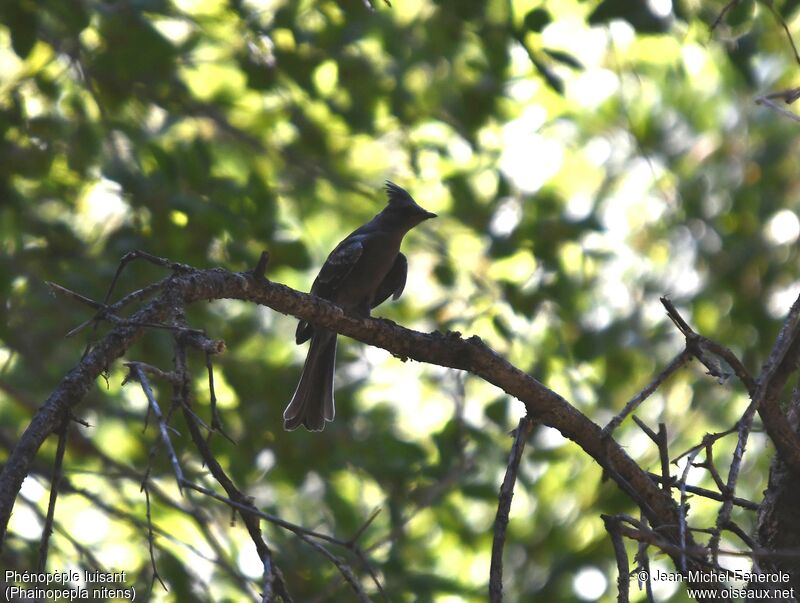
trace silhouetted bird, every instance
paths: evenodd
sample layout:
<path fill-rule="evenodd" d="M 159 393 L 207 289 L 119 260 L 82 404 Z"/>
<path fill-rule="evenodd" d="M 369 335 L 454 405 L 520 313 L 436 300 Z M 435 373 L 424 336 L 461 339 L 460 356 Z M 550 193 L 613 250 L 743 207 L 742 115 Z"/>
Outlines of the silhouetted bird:
<path fill-rule="evenodd" d="M 388 204 L 380 213 L 346 237 L 330 254 L 312 285 L 311 294 L 333 302 L 350 314 L 367 317 L 372 309 L 392 295 L 395 300 L 402 294 L 407 278 L 407 258 L 399 251 L 403 237 L 412 227 L 437 215 L 420 207 L 406 191 L 392 182 L 386 181 Z M 296 330 L 296 341 L 298 345 L 311 338 L 311 343 L 300 380 L 292 398 L 283 414 L 285 430 L 293 430 L 303 424 L 309 431 L 322 431 L 326 421 L 333 421 L 335 413 L 333 386 L 337 334 L 301 320 Z"/>

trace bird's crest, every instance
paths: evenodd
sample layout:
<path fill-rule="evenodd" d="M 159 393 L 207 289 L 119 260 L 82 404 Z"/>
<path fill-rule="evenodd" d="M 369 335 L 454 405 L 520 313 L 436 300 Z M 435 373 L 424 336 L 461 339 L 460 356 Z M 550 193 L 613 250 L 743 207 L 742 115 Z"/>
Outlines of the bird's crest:
<path fill-rule="evenodd" d="M 408 192 L 404 189 L 392 182 L 387 180 L 385 183 L 385 187 L 388 197 L 389 206 L 393 205 L 402 207 L 407 206 L 417 206 L 417 204 Z"/>

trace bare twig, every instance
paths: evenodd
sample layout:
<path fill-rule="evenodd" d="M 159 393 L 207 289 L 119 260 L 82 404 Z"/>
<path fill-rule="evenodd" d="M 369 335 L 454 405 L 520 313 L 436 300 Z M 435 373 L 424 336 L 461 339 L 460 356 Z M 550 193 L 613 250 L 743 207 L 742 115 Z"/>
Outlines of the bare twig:
<path fill-rule="evenodd" d="M 263 590 L 261 599 L 262 603 L 271 603 L 274 599 L 274 594 L 272 586 L 274 569 L 273 570 L 271 557 L 266 557 L 263 561 Z"/>
<path fill-rule="evenodd" d="M 489 594 L 491 603 L 499 603 L 503 600 L 502 589 L 503 561 L 502 559 L 510 510 L 517 473 L 526 441 L 533 427 L 534 421 L 527 416 L 521 418 L 515 432 L 515 438 L 511 450 L 504 479 L 500 489 L 498 507 L 495 522 L 490 569 Z"/>
<path fill-rule="evenodd" d="M 255 508 L 250 501 L 246 502 L 239 502 L 220 495 L 209 489 L 194 483 L 186 481 L 183 485 L 189 489 L 194 490 L 229 505 L 233 509 L 237 510 L 243 515 L 251 515 L 262 518 L 276 525 L 293 533 L 306 543 L 311 544 L 313 539 L 326 541 L 332 544 L 351 550 L 359 560 L 363 564 L 385 601 L 390 601 L 383 588 L 364 551 L 355 544 L 357 540 L 369 524 L 376 518 L 379 510 L 374 511 L 365 523 L 352 538 L 347 541 L 294 524 L 274 515 L 268 514 Z M 329 558 L 326 549 L 313 548 Z M 346 573 L 341 572 L 349 584 L 350 582 Z"/>
<path fill-rule="evenodd" d="M 664 489 L 668 491 L 670 488 L 668 481 L 670 477 L 670 466 L 667 429 L 665 423 L 661 422 L 659 425 L 658 437 L 657 442 L 661 467 L 662 477 L 664 481 L 662 483 Z"/>
<path fill-rule="evenodd" d="M 203 331 L 165 324 L 148 322 L 139 322 L 119 317 L 113 313 L 112 309 L 119 304 L 111 307 L 91 299 L 57 284 L 47 281 L 47 285 L 56 292 L 67 296 L 99 311 L 93 317 L 67 333 L 65 337 L 69 338 L 78 333 L 91 323 L 104 319 L 118 325 L 127 325 L 160 329 L 180 332 L 186 332 L 197 335 L 204 335 Z M 224 343 L 218 342 L 213 342 L 215 353 L 219 353 L 224 350 Z"/>
<path fill-rule="evenodd" d="M 71 534 L 58 523 L 53 523 L 53 530 L 59 533 L 61 537 L 68 541 L 80 558 L 85 558 L 89 563 L 89 567 L 99 570 L 105 573 L 110 573 L 105 566 L 90 549 L 78 542 Z M 46 514 L 40 509 L 38 504 L 21 494 L 20 497 L 27 507 L 44 523 L 46 520 Z"/>
<path fill-rule="evenodd" d="M 640 526 L 632 528 L 621 523 L 619 529 L 623 535 L 634 540 L 652 545 L 671 555 L 680 554 L 699 559 L 708 549 L 703 546 L 694 546 L 683 549 L 676 545 L 666 540 L 654 530 Z M 757 549 L 749 551 L 723 549 L 718 550 L 720 555 L 756 559 L 773 558 L 800 559 L 800 548 L 782 550 L 771 550 Z M 713 569 L 718 577 L 725 570 L 711 561 L 698 560 L 698 563 L 709 569 Z"/>
<path fill-rule="evenodd" d="M 97 310 L 105 310 L 106 306 L 85 296 L 60 285 L 49 281 L 45 281 L 45 284 L 52 289 L 55 293 L 59 293 L 75 300 Z"/>
<path fill-rule="evenodd" d="M 366 554 L 360 547 L 353 547 L 353 552 L 368 572 L 372 580 L 379 592 L 383 600 L 387 603 L 391 603 L 390 599 L 379 579 Z"/>
<path fill-rule="evenodd" d="M 683 487 L 685 487 L 686 492 L 721 502 L 725 500 L 725 496 L 712 490 L 687 484 Z M 740 497 L 732 497 L 733 504 L 748 510 L 757 511 L 760 506 L 756 503 Z M 663 484 L 664 480 L 663 476 L 655 473 L 649 472 L 648 474 L 655 480 Z M 675 477 L 670 476 L 669 481 L 670 487 L 680 488 Z"/>
<path fill-rule="evenodd" d="M 690 336 L 696 334 L 678 312 L 673 303 L 668 297 L 664 296 L 659 299 L 665 308 L 668 316 L 682 334 L 687 338 Z"/>
<path fill-rule="evenodd" d="M 354 544 L 358 541 L 369 526 L 371 525 L 381 512 L 381 508 L 377 506 L 369 516 L 367 520 L 362 524 L 348 542 Z"/>
<path fill-rule="evenodd" d="M 738 424 L 724 431 L 710 434 L 705 434 L 700 443 L 694 446 L 672 459 L 672 463 L 677 463 L 677 461 L 686 456 L 692 455 L 696 456 L 697 452 L 706 447 L 710 443 L 714 443 L 720 439 L 738 431 Z"/>
<path fill-rule="evenodd" d="M 639 542 L 644 542 L 653 546 L 663 551 L 688 557 L 689 556 L 701 557 L 706 551 L 705 547 L 701 546 L 695 546 L 688 548 L 683 548 L 668 541 L 661 535 L 654 530 L 645 528 L 644 526 L 632 527 L 627 526 L 621 521 L 618 528 L 620 533 L 624 536 Z M 710 569 L 715 569 L 712 563 L 703 560 L 699 563 Z"/>
<path fill-rule="evenodd" d="M 182 485 L 184 481 L 183 473 L 174 448 L 169 435 L 169 429 L 168 424 L 163 415 L 147 378 L 143 370 L 139 367 L 138 363 L 131 362 L 126 364 L 130 369 L 129 379 L 140 383 L 148 401 L 149 407 L 157 419 L 162 439 L 167 450 L 170 461 L 172 465 L 178 487 L 182 491 Z M 143 482 L 142 487 L 146 484 Z"/>
<path fill-rule="evenodd" d="M 648 550 L 648 543 L 639 541 L 635 558 L 639 570 L 644 570 L 646 578 L 644 584 L 648 603 L 655 603 L 652 588 L 652 580 L 650 570 Z M 642 574 L 637 571 L 637 580 L 641 591 L 644 582 L 641 580 Z M 640 522 L 644 527 L 648 527 L 646 519 L 643 515 L 640 518 Z"/>
<path fill-rule="evenodd" d="M 360 603 L 371 603 L 370 599 L 348 565 L 335 555 L 330 552 L 322 545 L 303 534 L 296 534 L 300 539 L 331 561 L 336 567 L 355 593 Z"/>
<path fill-rule="evenodd" d="M 659 431 L 657 434 L 642 421 L 634 415 L 633 420 L 656 445 L 659 452 L 659 456 L 661 465 L 661 478 L 662 488 L 666 491 L 670 491 L 672 480 L 669 467 L 670 461 L 669 462 L 668 439 L 665 423 L 659 423 Z"/>
<path fill-rule="evenodd" d="M 275 525 L 297 534 L 302 534 L 345 547 L 350 547 L 348 542 L 326 534 L 319 532 L 294 524 L 274 515 L 269 514 L 259 510 L 248 501 L 239 501 L 221 495 L 208 488 L 186 480 L 183 485 L 187 488 L 224 503 L 242 515 L 251 515 L 255 517 L 264 519 Z"/>
<path fill-rule="evenodd" d="M 630 574 L 628 558 L 620 529 L 619 530 L 620 523 L 617 518 L 607 515 L 600 515 L 611 538 L 617 562 L 618 576 L 617 580 L 618 592 L 617 599 L 618 603 L 629 603 L 629 592 Z"/>
<path fill-rule="evenodd" d="M 151 510 L 150 495 L 147 481 L 142 482 L 142 488 L 145 494 L 146 506 L 146 515 L 148 531 L 148 544 L 149 552 L 153 574 L 150 584 L 149 590 L 151 591 L 157 578 L 158 580 L 164 590 L 169 591 L 162 579 L 157 569 L 154 552 L 154 539 L 151 514 Z"/>
<path fill-rule="evenodd" d="M 649 427 L 640 419 L 637 416 L 633 415 L 632 420 L 654 443 L 658 444 L 659 440 L 659 435 Z"/>
<path fill-rule="evenodd" d="M 725 16 L 740 0 L 730 0 L 723 8 L 717 16 L 715 20 L 712 24 L 710 28 L 712 32 L 717 28 L 724 18 Z"/>
<path fill-rule="evenodd" d="M 686 337 L 688 349 L 692 349 L 696 357 L 708 367 L 710 373 L 714 374 L 715 368 L 706 355 L 706 350 L 725 359 L 748 390 L 752 400 L 735 426 L 738 437 L 729 469 L 727 480 L 724 485 L 713 463 L 712 442 L 707 434 L 701 446 L 707 450 L 707 458 L 704 467 L 708 468 L 720 488 L 723 500 L 718 512 L 716 524 L 708 546 L 714 561 L 718 560 L 721 532 L 730 520 L 733 504 L 733 498 L 744 454 L 755 414 L 758 410 L 770 436 L 789 464 L 800 467 L 800 449 L 798 436 L 789 428 L 784 414 L 777 405 L 777 398 L 790 373 L 794 371 L 800 351 L 800 297 L 793 305 L 778 337 L 768 360 L 757 381 L 752 378 L 735 355 L 723 346 L 694 333 L 667 298 L 661 299 L 670 317 Z M 701 448 L 696 446 L 691 452 L 681 483 L 681 510 L 685 510 L 685 479 L 689 467 Z M 682 512 L 680 517 L 681 547 L 684 547 L 685 519 Z"/>
<path fill-rule="evenodd" d="M 261 279 L 265 278 L 266 269 L 270 258 L 269 252 L 265 250 L 261 254 L 257 263 L 252 272 L 253 276 Z"/>
<path fill-rule="evenodd" d="M 224 341 L 220 340 L 216 340 L 209 338 L 203 330 L 191 329 L 184 325 L 175 331 L 179 333 L 183 342 L 187 345 L 211 355 L 216 355 L 224 353 L 226 348 Z"/>
<path fill-rule="evenodd" d="M 800 66 L 800 55 L 794 42 L 793 37 L 786 22 L 778 11 L 774 7 L 772 0 L 762 0 L 761 2 L 771 13 L 781 26 L 788 40 L 796 63 Z"/>
<path fill-rule="evenodd" d="M 680 557 L 679 568 L 682 572 L 687 572 L 687 565 L 686 552 L 688 536 L 687 531 L 687 517 L 688 511 L 686 490 L 687 486 L 688 473 L 692 466 L 692 462 L 699 452 L 701 448 L 698 447 L 689 454 L 679 482 L 680 484 L 679 523 L 679 553 Z"/>
<path fill-rule="evenodd" d="M 748 535 L 744 530 L 733 521 L 729 521 L 725 528 L 737 536 L 743 541 L 746 546 L 752 550 L 757 550 L 759 547 L 755 540 Z"/>
<path fill-rule="evenodd" d="M 135 250 L 125 254 L 122 258 L 99 310 L 89 322 L 92 326 L 92 333 L 81 358 L 86 358 L 91 348 L 91 338 L 96 333 L 99 322 L 104 317 L 114 322 L 124 323 L 123 319 L 115 319 L 108 315 L 107 308 L 113 291 L 120 275 L 129 262 L 136 259 L 144 259 L 154 264 L 173 269 L 173 275 L 184 273 L 190 273 L 196 269 L 190 266 L 173 262 L 164 258 L 161 258 L 140 250 Z M 86 322 L 67 333 L 67 336 L 71 336 L 83 329 Z M 157 328 L 161 327 L 160 323 L 150 323 L 144 322 L 141 326 L 148 326 Z M 82 71 L 86 66 L 76 59 Z"/>
<path fill-rule="evenodd" d="M 661 297 L 660 301 L 665 308 L 669 317 L 686 339 L 686 350 L 706 367 L 709 374 L 723 380 L 727 379 L 731 375 L 722 370 L 717 358 L 721 358 L 733 368 L 734 372 L 750 393 L 755 388 L 755 382 L 737 357 L 729 349 L 722 345 L 694 332 L 677 310 L 672 301 L 665 297 Z"/>
<path fill-rule="evenodd" d="M 755 103 L 759 105 L 764 105 L 777 112 L 787 118 L 793 121 L 800 122 L 800 116 L 788 110 L 781 107 L 775 103 L 767 96 L 762 96 L 755 99 Z"/>
<path fill-rule="evenodd" d="M 139 370 L 156 378 L 171 384 L 180 383 L 180 376 L 173 372 L 167 372 L 147 363 L 138 361 L 136 362 L 129 362 L 123 363 L 127 368 L 134 364 L 139 368 Z"/>
<path fill-rule="evenodd" d="M 379 515 L 382 508 L 378 507 L 368 516 L 367 520 L 363 523 L 349 540 L 344 543 L 351 551 L 366 569 L 379 592 L 386 603 L 390 603 L 390 599 L 384 589 L 375 571 L 366 554 L 357 544 L 366 530 Z"/>
<path fill-rule="evenodd" d="M 68 432 L 69 421 L 67 418 L 63 423 L 59 432 L 59 436 L 50 487 L 50 494 L 46 519 L 43 528 L 39 551 L 39 555 L 37 567 L 40 573 L 45 572 L 46 568 L 49 548 L 49 540 L 52 533 L 56 502 L 61 481 L 63 476 L 62 467 Z"/>
<path fill-rule="evenodd" d="M 103 511 L 110 516 L 127 522 L 138 529 L 146 529 L 146 523 L 141 521 L 139 517 L 126 510 L 112 505 L 103 498 L 71 483 L 66 476 L 62 476 L 60 487 L 61 493 L 75 494 L 84 498 L 96 508 Z M 77 441 L 77 445 L 89 448 L 107 467 L 112 467 L 115 471 L 102 470 L 102 476 L 114 478 L 122 477 L 133 480 L 140 487 L 144 476 L 127 466 L 111 458 L 100 449 L 89 439 L 82 438 L 80 431 L 71 433 L 67 443 Z M 218 554 L 222 556 L 219 547 L 214 547 L 213 536 L 207 532 L 208 519 L 198 510 L 190 508 L 170 497 L 156 483 L 148 482 L 149 490 L 169 507 L 194 518 L 199 528 L 209 537 L 209 542 Z M 153 525 L 154 532 L 166 539 L 185 548 L 197 557 L 207 561 L 215 561 L 197 548 L 179 540 Z M 39 463 L 30 474 L 41 481 L 45 481 L 46 468 Z M 13 449 L 13 442 L 0 430 L 0 446 L 8 450 Z M 90 553 L 76 545 L 76 549 L 92 561 L 90 567 L 103 569 L 102 563 L 95 563 Z M 243 575 L 234 570 L 230 575 L 242 582 Z M 44 522 L 45 515 L 37 505 L 35 510 Z M 64 530 L 54 521 L 54 529 L 65 535 Z M 222 559 L 221 564 L 226 571 L 233 568 Z M 75 546 L 72 539 L 67 536 L 68 540 Z"/>
<path fill-rule="evenodd" d="M 722 493 L 725 498 L 718 513 L 715 532 L 708 543 L 714 562 L 717 563 L 722 528 L 729 523 L 733 505 L 731 498 L 735 491 L 742 460 L 758 403 L 758 398 L 755 398 L 749 405 L 739 422 L 738 437 L 732 460 L 728 472 L 727 482 L 721 489 Z"/>
<path fill-rule="evenodd" d="M 121 259 L 103 302 L 103 306 L 107 306 L 114 289 L 118 280 L 128 263 L 137 259 L 143 259 L 157 266 L 169 269 L 175 274 L 187 274 L 197 271 L 194 267 L 176 262 L 156 256 L 142 250 L 134 250 L 125 254 Z"/>
<path fill-rule="evenodd" d="M 705 447 L 706 459 L 703 463 L 696 464 L 697 467 L 701 467 L 707 469 L 711 475 L 717 487 L 724 496 L 726 492 L 726 486 L 721 477 L 714 462 L 713 449 L 713 443 L 707 443 Z"/>
<path fill-rule="evenodd" d="M 660 385 L 673 373 L 684 365 L 691 357 L 691 353 L 685 348 L 681 353 L 676 356 L 665 369 L 664 369 L 640 392 L 629 401 L 618 415 L 615 416 L 603 429 L 603 436 L 610 436 L 614 431 L 624 420 L 629 415 L 637 409 L 639 405 L 655 392 Z"/>
<path fill-rule="evenodd" d="M 123 308 L 127 305 L 136 301 L 140 301 L 159 290 L 168 282 L 166 278 L 146 286 L 138 290 L 128 294 L 107 308 L 111 313 L 115 313 Z M 95 315 L 90 318 L 68 332 L 65 337 L 70 338 L 79 333 L 83 330 L 97 321 L 99 316 Z"/>
<path fill-rule="evenodd" d="M 152 294 L 162 289 L 169 281 L 170 277 L 166 277 L 125 295 L 119 300 L 108 307 L 115 312 L 134 302 L 140 301 L 148 297 Z"/>
<path fill-rule="evenodd" d="M 211 422 L 212 431 L 209 432 L 208 436 L 209 440 L 214 432 L 218 432 L 230 442 L 235 445 L 237 443 L 227 433 L 224 428 L 218 412 L 217 400 L 215 392 L 213 366 L 211 359 L 213 353 L 206 352 L 205 356 L 209 387 L 211 412 L 212 417 Z"/>
<path fill-rule="evenodd" d="M 777 91 L 765 94 L 763 98 L 773 99 L 777 98 L 783 100 L 787 104 L 791 104 L 800 98 L 800 88 L 797 87 L 784 90 Z"/>
<path fill-rule="evenodd" d="M 731 350 L 717 342 L 697 334 L 688 343 L 692 348 L 694 353 L 698 351 L 701 355 L 706 356 L 705 352 L 711 352 L 726 361 L 749 393 L 753 392 L 756 386 L 756 382 L 749 373 L 735 354 Z"/>
<path fill-rule="evenodd" d="M 265 569 L 272 573 L 264 576 L 264 582 L 270 581 L 271 589 L 265 588 L 265 593 L 272 591 L 275 596 L 281 596 L 287 601 L 291 601 L 291 597 L 281 575 L 274 566 L 271 550 L 264 540 L 259 523 L 258 515 L 253 513 L 254 508 L 251 501 L 239 491 L 217 461 L 199 430 L 194 414 L 190 408 L 189 372 L 187 367 L 185 342 L 179 337 L 175 337 L 175 372 L 182 376 L 182 383 L 173 386 L 174 396 L 180 403 L 191 438 L 201 457 L 215 479 L 226 491 L 231 498 L 244 506 L 247 512 L 239 511 L 242 519 Z M 176 319 L 183 321 L 182 315 Z M 184 480 L 181 485 L 188 485 Z"/>

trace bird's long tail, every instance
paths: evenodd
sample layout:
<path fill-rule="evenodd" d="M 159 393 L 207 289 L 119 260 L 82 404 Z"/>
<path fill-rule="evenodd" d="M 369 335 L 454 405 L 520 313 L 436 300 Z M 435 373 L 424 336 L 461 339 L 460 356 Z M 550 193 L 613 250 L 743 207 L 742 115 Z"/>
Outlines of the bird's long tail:
<path fill-rule="evenodd" d="M 315 329 L 299 383 L 290 402 L 283 413 L 284 429 L 291 431 L 303 424 L 308 431 L 323 431 L 326 421 L 333 421 L 335 412 L 333 390 L 333 385 L 337 340 L 336 333 L 320 329 Z"/>

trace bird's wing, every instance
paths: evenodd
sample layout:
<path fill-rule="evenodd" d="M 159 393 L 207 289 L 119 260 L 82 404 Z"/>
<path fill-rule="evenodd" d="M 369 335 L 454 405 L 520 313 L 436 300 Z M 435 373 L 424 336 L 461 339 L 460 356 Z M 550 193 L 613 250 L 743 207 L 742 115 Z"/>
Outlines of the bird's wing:
<path fill-rule="evenodd" d="M 377 290 L 372 303 L 372 308 L 376 307 L 385 301 L 391 295 L 395 300 L 400 297 L 404 289 L 406 283 L 408 266 L 407 259 L 403 253 L 398 253 L 393 265 L 379 286 Z"/>
<path fill-rule="evenodd" d="M 348 237 L 333 250 L 322 267 L 312 287 L 312 293 L 321 297 L 326 297 L 322 292 L 327 291 L 333 292 L 353 268 L 363 253 L 362 237 Z"/>
<path fill-rule="evenodd" d="M 326 299 L 331 299 L 339 285 L 351 271 L 363 253 L 362 236 L 350 236 L 343 241 L 331 252 L 312 285 L 311 294 Z M 302 320 L 298 324 L 296 332 L 296 343 L 300 344 L 308 340 L 313 335 L 313 326 Z"/>

